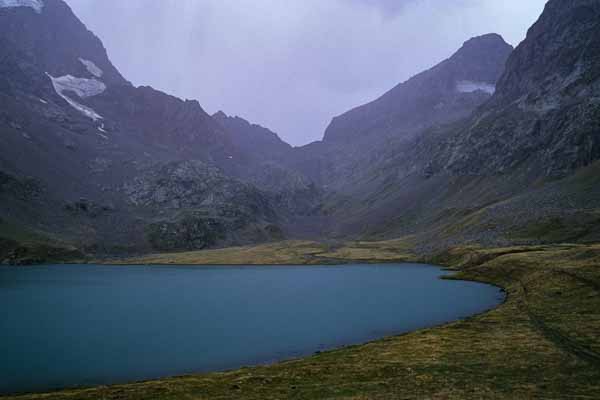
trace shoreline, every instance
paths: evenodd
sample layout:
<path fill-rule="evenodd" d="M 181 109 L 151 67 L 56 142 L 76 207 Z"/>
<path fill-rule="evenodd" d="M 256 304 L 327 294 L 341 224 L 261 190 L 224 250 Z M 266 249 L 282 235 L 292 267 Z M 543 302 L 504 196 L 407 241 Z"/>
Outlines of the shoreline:
<path fill-rule="evenodd" d="M 388 261 L 381 263 L 375 261 L 370 263 L 363 262 L 357 263 L 348 260 L 346 263 L 322 265 L 312 264 L 296 264 L 280 265 L 268 264 L 234 265 L 217 264 L 209 265 L 177 265 L 169 264 L 163 265 L 123 264 L 41 264 L 15 268 L 25 268 L 69 266 L 76 267 L 80 266 L 100 267 L 130 267 L 165 268 L 177 267 L 225 269 L 268 268 L 321 268 L 326 269 L 332 267 L 344 268 L 365 267 L 392 267 L 397 268 L 406 265 L 434 269 L 441 274 L 435 278 L 439 280 L 459 281 L 475 283 L 495 288 L 502 293 L 502 298 L 493 305 L 467 316 L 462 316 L 442 322 L 427 324 L 414 329 L 382 332 L 378 334 L 367 334 L 365 339 L 360 339 L 355 342 L 333 344 L 328 347 L 295 355 L 285 356 L 281 358 L 273 358 L 267 361 L 252 361 L 247 364 L 219 369 L 191 372 L 183 374 L 167 375 L 146 379 L 77 386 L 78 385 L 30 391 L 0 393 L 0 398 L 27 396 L 78 390 L 87 390 L 106 386 L 110 387 L 124 385 L 149 383 L 159 380 L 167 380 L 190 377 L 206 374 L 221 373 L 226 373 L 249 368 L 262 367 L 297 361 L 320 354 L 363 346 L 385 340 L 399 337 L 421 331 L 438 328 L 459 322 L 485 314 L 499 307 L 506 302 L 508 296 L 502 288 L 496 285 L 475 280 L 457 279 L 444 274 L 449 272 L 456 273 L 456 271 L 450 270 L 443 266 L 428 264 L 420 262 L 402 263 Z"/>
<path fill-rule="evenodd" d="M 561 397 L 594 393 L 599 387 L 600 369 L 592 368 L 571 349 L 582 345 L 596 355 L 600 348 L 595 333 L 599 323 L 594 319 L 572 320 L 573 308 L 597 306 L 598 297 L 577 295 L 566 303 L 548 304 L 548 289 L 551 297 L 557 281 L 566 288 L 580 284 L 552 271 L 563 268 L 597 282 L 600 278 L 593 267 L 600 265 L 600 245 L 557 245 L 500 249 L 456 249 L 429 261 L 455 272 L 449 279 L 458 279 L 493 285 L 504 290 L 504 301 L 496 307 L 476 315 L 437 326 L 385 337 L 364 343 L 320 352 L 311 356 L 222 372 L 195 374 L 110 386 L 61 390 L 43 394 L 0 396 L 7 399 L 47 399 L 58 400 L 75 398 L 140 399 L 146 398 L 171 399 L 182 397 L 201 398 L 336 398 L 336 388 L 347 388 L 353 395 L 386 396 L 394 395 L 415 398 L 435 394 L 437 390 L 460 391 L 460 397 L 450 396 L 446 398 L 496 398 L 490 391 L 498 382 L 498 371 L 511 372 L 503 377 L 505 388 L 514 397 L 559 394 L 558 385 L 563 386 Z M 383 388 L 371 387 L 372 378 L 355 379 L 356 370 L 379 370 L 387 379 L 404 381 L 413 379 L 400 370 L 380 370 L 389 362 L 403 364 L 407 369 L 428 369 L 432 385 L 416 388 L 400 383 Z M 550 359 L 546 377 L 551 376 L 554 383 L 546 379 L 531 379 L 540 357 Z M 535 315 L 548 331 L 540 330 L 529 315 Z M 246 376 L 272 377 L 248 382 Z M 547 278 L 539 280 L 523 280 L 541 274 Z M 462 385 L 473 386 L 477 391 L 459 389 Z M 553 337 L 567 338 L 568 342 L 553 341 Z M 565 371 L 569 371 L 570 383 L 565 381 Z M 523 370 L 523 364 L 532 365 L 531 369 Z M 468 367 L 473 362 L 480 365 L 476 368 Z M 462 369 L 470 370 L 466 377 L 462 373 Z M 580 337 L 585 337 L 587 342 L 580 344 Z M 494 334 L 494 329 L 505 333 L 500 335 Z M 304 376 L 298 380 L 290 378 L 297 375 Z M 438 354 L 432 360 L 427 354 Z M 461 382 L 448 386 L 450 381 Z M 446 359 L 438 368 L 434 366 Z M 590 286 L 586 290 L 597 290 Z M 316 397 L 316 386 L 320 394 Z M 550 267 L 544 264 L 551 261 Z"/>

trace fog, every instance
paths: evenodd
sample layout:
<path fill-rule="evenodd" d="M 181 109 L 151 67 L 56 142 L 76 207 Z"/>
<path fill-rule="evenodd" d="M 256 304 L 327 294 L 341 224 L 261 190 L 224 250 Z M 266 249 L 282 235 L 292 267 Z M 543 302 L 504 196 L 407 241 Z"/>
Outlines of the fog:
<path fill-rule="evenodd" d="M 103 40 L 111 59 L 124 76 L 136 85 L 148 85 L 183 98 L 197 99 L 209 114 L 221 110 L 230 115 L 238 115 L 272 129 L 291 144 L 299 145 L 320 139 L 332 117 L 375 98 L 400 82 L 448 57 L 471 37 L 492 32 L 501 34 L 509 43 L 516 45 L 524 38 L 528 28 L 539 16 L 547 0 L 210 0 L 67 0 L 82 21 Z"/>

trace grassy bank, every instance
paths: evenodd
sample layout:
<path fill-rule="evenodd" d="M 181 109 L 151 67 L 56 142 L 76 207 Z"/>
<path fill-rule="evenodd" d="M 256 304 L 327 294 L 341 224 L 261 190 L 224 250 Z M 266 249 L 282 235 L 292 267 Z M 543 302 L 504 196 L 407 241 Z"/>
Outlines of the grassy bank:
<path fill-rule="evenodd" d="M 18 397 L 14 399 L 256 399 L 495 399 L 597 399 L 600 392 L 600 257 L 600 245 L 555 245 L 551 246 L 519 247 L 486 250 L 473 247 L 456 248 L 429 261 L 457 269 L 456 278 L 483 281 L 504 287 L 508 293 L 507 301 L 496 309 L 485 314 L 447 325 L 344 349 L 321 353 L 309 358 L 266 366 L 242 369 L 230 372 L 189 376 L 132 384 Z M 322 248 L 308 258 L 325 254 L 324 258 L 360 254 L 364 260 L 376 261 L 380 246 L 356 243 L 338 248 Z M 404 254 L 405 249 L 400 242 L 396 250 L 390 241 L 384 253 Z"/>
<path fill-rule="evenodd" d="M 404 241 L 370 242 L 355 242 L 340 244 L 331 244 L 308 241 L 286 241 L 246 247 L 234 247 L 222 249 L 160 254 L 113 260 L 100 260 L 99 263 L 130 265 L 144 265 L 148 264 L 175 265 L 302 265 L 327 264 L 351 262 L 371 262 L 375 261 L 388 262 L 396 262 L 413 260 L 417 257 L 410 252 L 410 246 Z"/>
<path fill-rule="evenodd" d="M 0 265 L 25 265 L 52 262 L 60 262 L 85 259 L 83 253 L 73 246 L 45 232 L 40 232 L 23 227 L 17 224 L 13 224 L 7 221 L 0 219 Z"/>

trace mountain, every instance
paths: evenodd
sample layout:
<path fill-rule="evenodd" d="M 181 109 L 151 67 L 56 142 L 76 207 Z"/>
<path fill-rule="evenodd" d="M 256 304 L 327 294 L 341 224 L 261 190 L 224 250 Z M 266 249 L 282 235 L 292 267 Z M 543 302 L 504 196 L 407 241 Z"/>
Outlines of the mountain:
<path fill-rule="evenodd" d="M 233 117 L 226 115 L 222 110 L 213 115 L 213 119 L 219 123 L 225 129 L 230 133 L 233 142 L 244 152 L 258 159 L 280 159 L 285 157 L 290 154 L 292 150 L 292 146 L 282 140 L 277 134 L 266 128 L 256 124 L 252 124 L 246 120 L 238 116 Z"/>
<path fill-rule="evenodd" d="M 455 141 L 449 151 L 446 168 L 455 171 L 465 171 L 476 168 L 483 174 L 504 171 L 524 162 L 543 175 L 562 176 L 589 164 L 600 157 L 600 144 L 598 134 L 600 124 L 598 102 L 600 91 L 597 80 L 600 76 L 600 24 L 598 20 L 600 5 L 597 1 L 576 0 L 568 2 L 550 1 L 542 16 L 529 31 L 526 39 L 509 59 L 506 72 L 498 83 L 498 93 L 479 115 L 476 123 L 472 123 Z"/>
<path fill-rule="evenodd" d="M 525 39 L 509 57 L 504 72 L 498 81 L 495 93 L 470 116 L 446 126 L 433 126 L 409 141 L 386 146 L 367 169 L 345 184 L 345 193 L 331 200 L 330 205 L 336 221 L 342 221 L 334 230 L 336 234 L 376 238 L 405 236 L 421 249 L 442 248 L 458 243 L 470 242 L 490 245 L 538 242 L 553 240 L 585 241 L 598 237 L 597 216 L 600 209 L 600 196 L 596 189 L 600 134 L 599 72 L 600 38 L 600 2 L 584 0 L 565 1 L 551 0 Z"/>
<path fill-rule="evenodd" d="M 429 128 L 455 122 L 469 116 L 476 109 L 490 99 L 498 79 L 502 73 L 507 59 L 513 48 L 496 33 L 470 39 L 450 58 L 398 85 L 373 102 L 358 107 L 334 118 L 324 134 L 323 141 L 314 143 L 298 150 L 292 164 L 317 182 L 340 189 L 347 181 L 372 163 L 380 148 L 387 148 L 390 142 L 410 142 L 421 132 Z"/>
<path fill-rule="evenodd" d="M 163 251 L 190 250 L 294 238 L 330 240 L 403 238 L 415 251 L 429 254 L 456 244 L 499 245 L 561 241 L 582 242 L 600 239 L 600 3 L 596 0 L 550 0 L 523 42 L 515 50 L 498 35 L 490 34 L 470 39 L 450 58 L 397 86 L 378 99 L 334 118 L 321 141 L 294 149 L 268 129 L 222 112 L 210 116 L 197 101 L 180 99 L 148 87 L 135 87 L 112 65 L 100 40 L 87 30 L 62 0 L 0 0 L 0 262 L 16 263 Z"/>
<path fill-rule="evenodd" d="M 308 219 L 312 222 L 320 213 L 320 205 L 322 201 L 323 191 L 312 179 L 288 164 L 288 159 L 293 156 L 294 148 L 279 138 L 277 134 L 268 129 L 256 124 L 252 124 L 241 117 L 229 117 L 221 110 L 212 116 L 229 134 L 233 143 L 246 154 L 248 160 L 248 167 L 240 174 L 246 182 L 250 182 L 270 194 L 275 207 L 283 217 L 281 223 L 282 227 L 289 236 L 296 237 L 301 233 L 298 229 L 299 221 Z"/>
<path fill-rule="evenodd" d="M 356 108 L 334 119 L 326 130 L 323 141 L 340 143 L 387 137 L 399 137 L 408 136 L 428 127 L 453 121 L 467 116 L 494 93 L 496 82 L 504 70 L 504 65 L 513 48 L 496 33 L 470 39 L 452 56 L 429 70 L 421 73 L 405 82 L 398 85 L 373 102 Z"/>
<path fill-rule="evenodd" d="M 133 87 L 112 64 L 100 40 L 87 30 L 63 0 L 1 0 L 0 5 L 0 151 L 0 171 L 3 177 L 0 189 L 0 235 L 11 242 L 0 255 L 4 259 L 26 259 L 29 255 L 44 258 L 37 250 L 44 246 L 44 253 L 62 253 L 75 247 L 89 253 L 141 252 L 168 249 L 191 249 L 268 240 L 281 237 L 278 214 L 274 210 L 277 198 L 243 179 L 257 167 L 254 158 L 235 145 L 227 129 L 205 112 L 197 101 L 179 99 L 148 87 Z"/>

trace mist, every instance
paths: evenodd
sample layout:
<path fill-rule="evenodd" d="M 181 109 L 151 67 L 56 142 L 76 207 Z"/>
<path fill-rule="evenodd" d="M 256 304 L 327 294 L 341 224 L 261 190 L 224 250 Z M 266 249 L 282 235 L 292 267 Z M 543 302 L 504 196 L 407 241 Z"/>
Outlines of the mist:
<path fill-rule="evenodd" d="M 542 12 L 546 0 L 505 0 L 404 0 L 189 0 L 67 0 L 81 20 L 103 40 L 111 59 L 124 76 L 136 85 L 149 85 L 182 98 L 197 99 L 208 113 L 222 110 L 230 115 L 237 115 L 276 131 L 283 139 L 295 146 L 321 139 L 330 118 L 377 97 L 398 83 L 450 56 L 470 37 L 492 32 L 501 34 L 510 44 L 517 45 L 525 36 L 528 28 Z"/>

